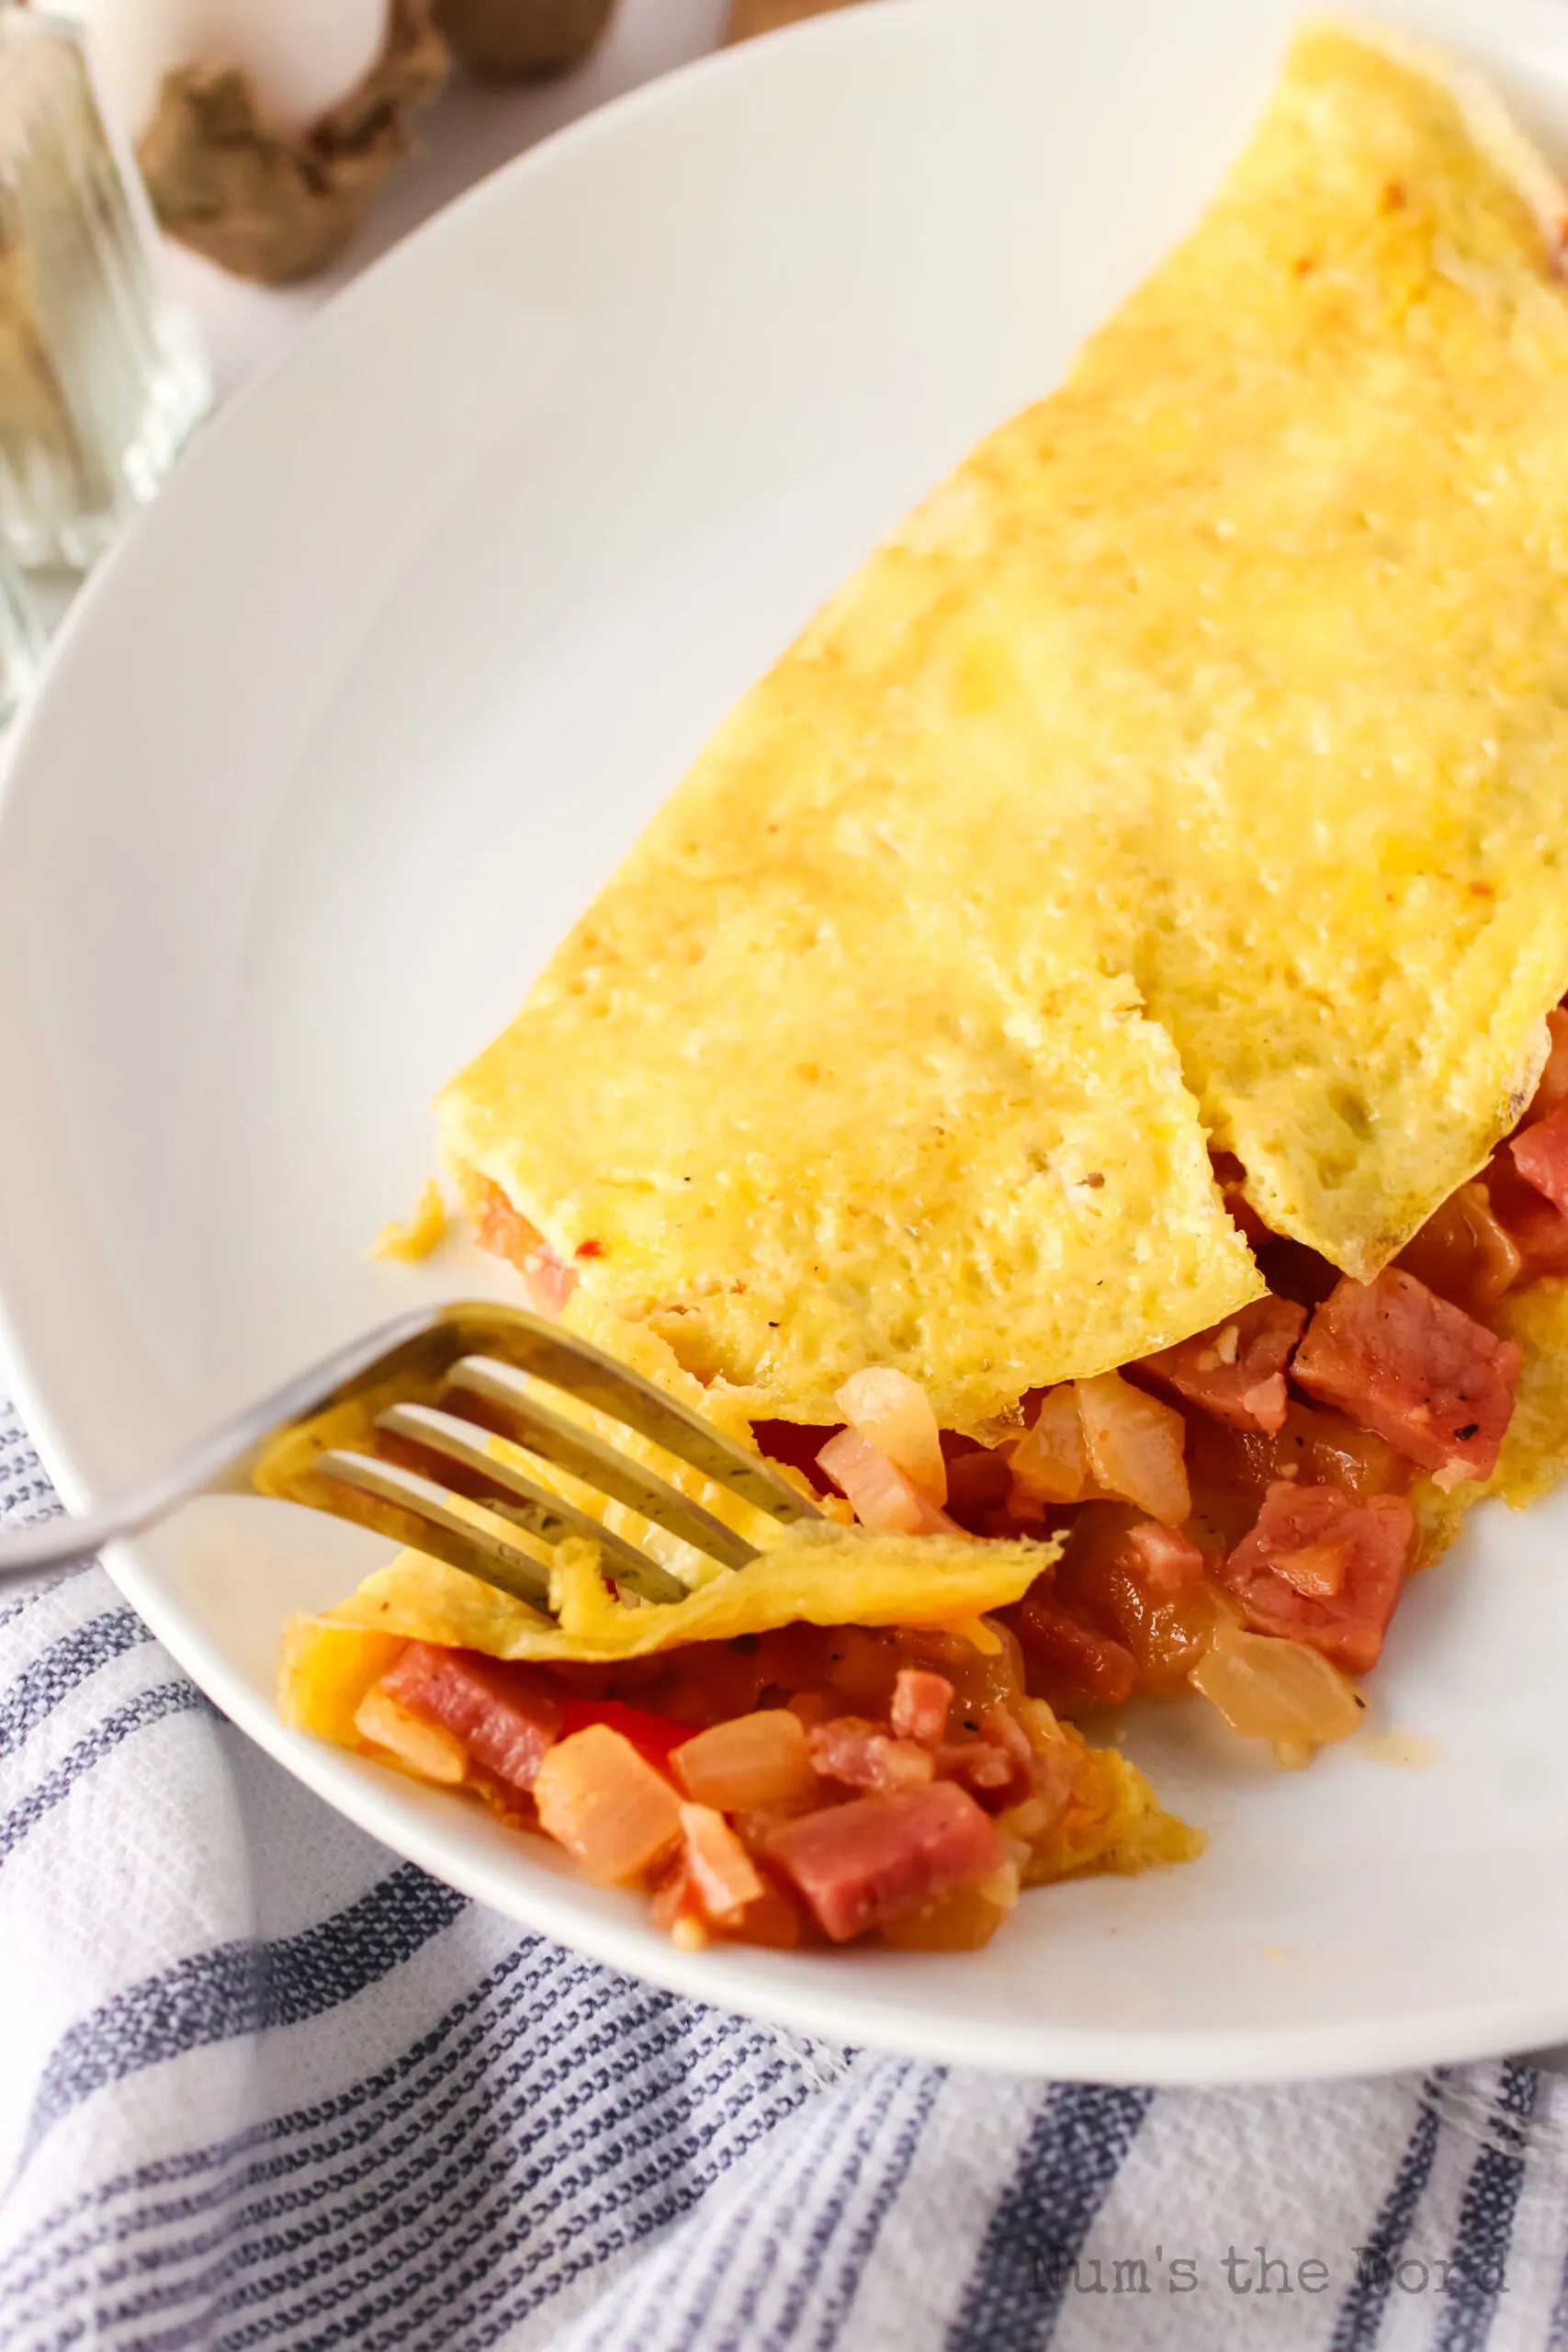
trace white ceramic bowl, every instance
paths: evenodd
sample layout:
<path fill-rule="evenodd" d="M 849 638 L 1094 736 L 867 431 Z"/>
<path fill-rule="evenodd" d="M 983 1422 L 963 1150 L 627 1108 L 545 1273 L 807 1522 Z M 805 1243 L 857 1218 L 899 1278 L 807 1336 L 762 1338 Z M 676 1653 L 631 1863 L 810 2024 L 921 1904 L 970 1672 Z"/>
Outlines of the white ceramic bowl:
<path fill-rule="evenodd" d="M 25 1409 L 66 1498 L 81 1507 L 323 1347 L 422 1295 L 506 1285 L 499 1270 L 446 1253 L 416 1272 L 369 1263 L 366 1244 L 433 1166 L 432 1090 L 512 1012 L 534 969 L 729 704 L 871 543 L 986 427 L 1051 384 L 1078 340 L 1196 213 L 1267 90 L 1289 15 L 1282 0 L 919 0 L 854 12 L 708 62 L 594 116 L 481 187 L 371 273 L 209 435 L 73 614 L 17 751 L 0 819 L 0 1295 Z M 823 2034 L 1019 2071 L 1171 2081 L 1360 2070 L 1475 2054 L 1568 2034 L 1568 1504 L 1478 1518 L 1464 1545 L 1410 1594 L 1373 1686 L 1380 1720 L 1433 1743 L 1424 1770 L 1377 1762 L 1363 1737 L 1286 1778 L 1187 1706 L 1148 1709 L 1127 1738 L 1213 1843 L 1196 1867 L 1035 1894 L 983 1956 L 682 1954 L 647 1928 L 639 1902 L 584 1887 L 473 1810 L 282 1732 L 269 1697 L 276 1632 L 287 1611 L 334 1599 L 383 1549 L 355 1531 L 248 1500 L 209 1505 L 109 1563 L 124 1590 L 211 1695 L 276 1757 L 389 1846 L 503 1911 L 630 1971 Z M 1397 17 L 1492 64 L 1537 130 L 1568 146 L 1568 17 L 1558 0 L 1424 0 Z"/>

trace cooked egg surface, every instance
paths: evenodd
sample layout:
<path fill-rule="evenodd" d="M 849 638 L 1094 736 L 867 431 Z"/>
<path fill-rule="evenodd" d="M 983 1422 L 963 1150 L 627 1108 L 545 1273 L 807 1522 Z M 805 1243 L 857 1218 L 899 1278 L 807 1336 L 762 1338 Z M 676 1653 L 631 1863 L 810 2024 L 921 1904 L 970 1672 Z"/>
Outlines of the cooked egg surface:
<path fill-rule="evenodd" d="M 835 1386 L 865 1363 L 895 1364 L 926 1385 L 944 1427 L 993 1430 L 1027 1388 L 1117 1365 L 1221 1318 L 1261 1288 L 1209 1180 L 1207 1140 L 1237 1153 L 1264 1218 L 1360 1276 L 1382 1265 L 1512 1124 L 1544 1052 L 1544 1014 L 1568 980 L 1568 307 L 1532 166 L 1441 75 L 1341 28 L 1300 34 L 1258 133 L 1199 228 L 1086 348 L 1063 390 L 998 432 L 893 536 L 734 713 L 543 976 L 514 1024 L 443 1098 L 444 1137 L 454 1161 L 497 1182 L 603 1302 L 666 1341 L 716 1406 L 829 1421 Z"/>
<path fill-rule="evenodd" d="M 446 1206 L 439 1184 L 433 1178 L 423 1187 L 410 1219 L 388 1222 L 379 1230 L 370 1250 L 374 1257 L 414 1263 L 428 1257 L 439 1245 L 445 1234 L 446 1223 Z"/>
<path fill-rule="evenodd" d="M 678 1603 L 656 1607 L 622 1602 L 607 1592 L 599 1572 L 597 1546 L 574 1541 L 559 1546 L 551 1588 L 559 1623 L 455 1569 L 412 1551 L 400 1554 L 324 1618 L 299 1621 L 288 1655 L 309 1659 L 315 1632 L 344 1627 L 471 1649 L 510 1660 L 604 1662 L 645 1656 L 690 1643 L 731 1640 L 793 1623 L 970 1627 L 983 1612 L 1015 1602 L 1055 1561 L 1062 1546 L 1056 1540 L 998 1542 L 943 1535 L 899 1536 L 818 1524 L 792 1530 L 748 1566 L 724 1574 Z"/>

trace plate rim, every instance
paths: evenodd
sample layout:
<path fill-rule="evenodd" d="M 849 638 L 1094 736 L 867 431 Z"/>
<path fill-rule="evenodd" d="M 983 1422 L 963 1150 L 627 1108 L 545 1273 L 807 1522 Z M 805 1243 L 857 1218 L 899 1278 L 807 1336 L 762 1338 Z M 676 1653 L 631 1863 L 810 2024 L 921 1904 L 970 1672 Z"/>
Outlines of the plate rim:
<path fill-rule="evenodd" d="M 1482 2059 L 1543 2047 L 1568 2037 L 1568 1978 L 1560 1999 L 1474 2002 L 1400 2017 L 1284 2026 L 1191 2029 L 994 2023 L 979 2010 L 898 2009 L 892 2026 L 879 2018 L 876 1991 L 829 1954 L 813 1953 L 786 1977 L 754 1984 L 743 1946 L 687 1953 L 649 1928 L 635 1895 L 612 1917 L 574 1909 L 570 1882 L 543 1871 L 505 1889 L 443 1848 L 440 1831 L 398 1807 L 398 1793 L 342 1769 L 354 1760 L 288 1729 L 197 1631 L 133 1541 L 107 1546 L 100 1562 L 117 1588 L 181 1668 L 266 1755 L 361 1830 L 469 1898 L 592 1959 L 667 1990 L 771 2025 L 942 2064 L 1043 2079 L 1180 2086 L 1333 2080 Z M 624 123 L 679 104 L 691 85 L 772 74 L 773 56 L 812 45 L 885 41 L 891 27 L 962 12 L 967 0 L 877 0 L 877 4 L 807 19 L 759 41 L 703 55 L 563 125 L 431 215 L 333 297 L 299 336 L 248 379 L 199 434 L 203 451 L 220 446 L 278 378 L 334 334 L 348 333 L 360 306 L 378 300 L 386 281 L 535 175 L 547 175 L 562 153 L 619 138 Z M 0 851 L 36 729 L 55 692 L 57 676 L 116 587 L 125 547 L 144 527 L 140 519 L 84 586 L 47 650 L 39 681 L 0 753 Z M 0 1286 L 0 1363 L 29 1437 L 63 1502 L 78 1511 L 101 1498 L 83 1471 L 62 1416 L 35 1385 L 28 1349 Z M 894 1955 L 915 1971 L 918 1955 Z"/>

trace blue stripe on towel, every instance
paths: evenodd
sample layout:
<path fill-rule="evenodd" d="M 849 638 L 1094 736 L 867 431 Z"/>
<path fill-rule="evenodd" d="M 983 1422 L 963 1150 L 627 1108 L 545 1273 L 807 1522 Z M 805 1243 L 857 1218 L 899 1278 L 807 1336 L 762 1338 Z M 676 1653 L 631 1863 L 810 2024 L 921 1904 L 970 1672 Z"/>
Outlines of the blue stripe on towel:
<path fill-rule="evenodd" d="M 1062 2084 L 1043 2093 L 1014 2174 L 997 2206 L 968 2285 L 965 2301 L 948 2335 L 946 2352 L 1030 2352 L 1048 2342 L 1076 2262 L 1091 2225 L 1153 2101 L 1151 2090 Z"/>
<path fill-rule="evenodd" d="M 400 1865 L 355 1904 L 310 1928 L 272 1944 L 236 1943 L 197 1953 L 122 1991 L 67 2031 L 44 2066 L 33 2109 L 29 2145 L 72 2105 L 127 2075 L 169 2061 L 200 2045 L 306 2019 L 353 1997 L 406 1959 L 460 1914 L 468 1899 L 409 1864 Z"/>
<path fill-rule="evenodd" d="M 1483 2147 L 1475 2159 L 1465 2188 L 1450 2257 L 1451 2265 L 1441 2324 L 1435 2336 L 1435 2352 L 1481 2352 L 1490 2335 L 1505 2278 L 1515 2215 L 1525 2177 L 1523 2126 L 1528 2122 L 1538 2095 L 1540 2077 L 1518 2062 L 1509 2061 L 1502 2068 L 1498 2099 L 1493 2109 L 1493 2128 L 1517 2139 L 1517 2154 L 1491 2143 Z"/>
<path fill-rule="evenodd" d="M 130 1610 L 121 1607 L 92 1619 L 50 1645 L 0 1694 L 0 1758 L 10 1755 L 85 1680 L 111 1660 L 152 1640 L 150 1630 Z"/>

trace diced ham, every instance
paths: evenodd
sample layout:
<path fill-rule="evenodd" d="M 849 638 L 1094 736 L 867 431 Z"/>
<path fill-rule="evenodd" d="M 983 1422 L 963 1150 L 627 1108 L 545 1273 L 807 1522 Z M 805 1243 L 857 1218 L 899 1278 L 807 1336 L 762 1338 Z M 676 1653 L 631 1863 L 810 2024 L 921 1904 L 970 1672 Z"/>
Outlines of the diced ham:
<path fill-rule="evenodd" d="M 908 1668 L 899 1669 L 896 1679 L 890 1710 L 891 1729 L 897 1737 L 932 1746 L 943 1739 L 954 1690 L 953 1683 L 943 1675 L 922 1669 Z"/>
<path fill-rule="evenodd" d="M 1521 1176 L 1561 1212 L 1568 1214 L 1568 1102 L 1515 1136 L 1507 1148 Z"/>
<path fill-rule="evenodd" d="M 1167 1527 L 1156 1521 L 1143 1521 L 1127 1531 L 1120 1551 L 1138 1583 L 1153 1599 L 1168 1600 L 1194 1587 L 1202 1577 L 1205 1555 L 1192 1537 L 1182 1529 Z"/>
<path fill-rule="evenodd" d="M 541 1761 L 557 1738 L 562 1718 L 559 1702 L 536 1670 L 491 1659 L 478 1653 L 412 1642 L 382 1680 L 382 1687 L 398 1704 L 443 1726 L 461 1741 L 472 1758 L 498 1779 L 521 1791 L 531 1791 Z"/>
<path fill-rule="evenodd" d="M 1416 1532 L 1414 1514 L 1403 1498 L 1383 1494 L 1360 1502 L 1334 1488 L 1280 1480 L 1269 1485 L 1258 1521 L 1222 1565 L 1221 1577 L 1241 1600 L 1248 1624 L 1258 1633 L 1304 1642 L 1348 1671 L 1364 1672 L 1376 1661 L 1411 1557 Z"/>
<path fill-rule="evenodd" d="M 1019 1606 L 1016 1632 L 1026 1653 L 1043 1668 L 1053 1688 L 1053 1696 L 1079 1694 L 1106 1704 L 1118 1705 L 1130 1696 L 1137 1678 L 1134 1655 L 1121 1644 L 1082 1623 L 1043 1591 L 1032 1590 Z"/>
<path fill-rule="evenodd" d="M 1033 1792 L 1038 1779 L 1036 1752 L 1025 1730 L 1008 1708 L 998 1702 L 985 1709 L 978 1719 L 980 1737 L 945 1740 L 932 1751 L 939 1777 L 954 1779 L 990 1804 L 992 1809 L 1019 1801 Z"/>
<path fill-rule="evenodd" d="M 1307 1319 L 1305 1310 L 1292 1300 L 1269 1295 L 1248 1304 L 1221 1324 L 1141 1361 L 1137 1370 L 1152 1374 L 1189 1402 L 1235 1429 L 1276 1433 L 1284 1421 L 1288 1400 L 1284 1372 Z"/>
<path fill-rule="evenodd" d="M 932 1778 L 933 1767 L 930 1750 L 909 1739 L 893 1737 L 880 1723 L 847 1714 L 830 1719 L 807 1733 L 810 1762 L 819 1776 L 850 1786 L 886 1792 L 921 1785 Z"/>
<path fill-rule="evenodd" d="M 923 1906 L 955 1887 L 981 1883 L 1000 1868 L 1004 1855 L 994 1824 L 971 1795 L 950 1780 L 902 1793 L 869 1796 L 802 1817 L 773 1831 L 767 1840 L 767 1857 L 799 1892 L 831 1940 L 843 1941 Z"/>
<path fill-rule="evenodd" d="M 1316 1312 L 1294 1359 L 1293 1376 L 1309 1393 L 1343 1410 L 1432 1473 L 1440 1487 L 1490 1476 L 1511 1415 L 1521 1350 L 1434 1294 L 1410 1273 L 1391 1266 L 1367 1284 L 1344 1278 Z"/>
<path fill-rule="evenodd" d="M 958 1532 L 955 1523 L 929 1499 L 908 1476 L 858 1431 L 845 1428 L 828 1442 L 818 1455 L 818 1465 L 849 1499 L 861 1524 L 874 1532 L 906 1533 Z"/>

